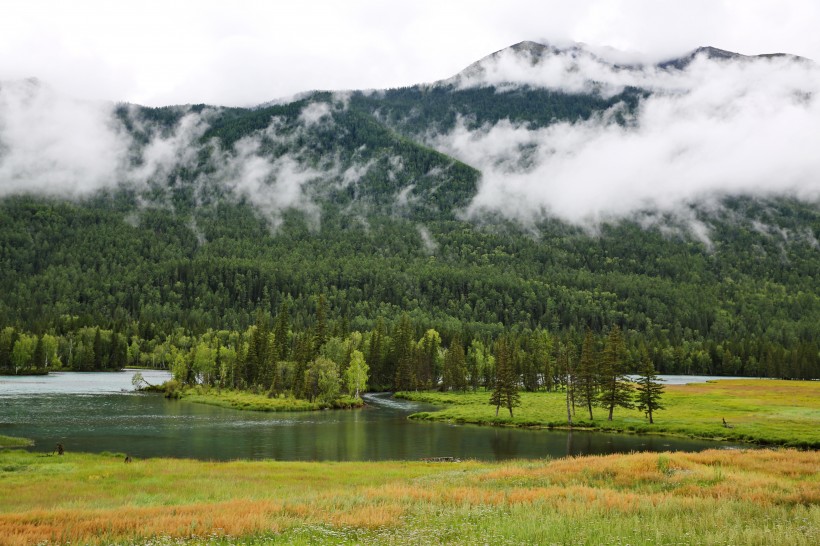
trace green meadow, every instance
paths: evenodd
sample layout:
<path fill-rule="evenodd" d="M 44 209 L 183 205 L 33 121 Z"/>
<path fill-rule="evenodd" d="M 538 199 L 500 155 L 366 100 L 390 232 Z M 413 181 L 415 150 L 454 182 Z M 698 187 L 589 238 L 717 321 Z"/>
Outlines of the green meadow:
<path fill-rule="evenodd" d="M 692 437 L 816 449 L 820 448 L 820 381 L 790 381 L 762 379 L 758 380 L 725 380 L 696 384 L 666 386 L 662 401 L 665 408 L 654 415 L 655 423 L 650 425 L 642 411 L 616 408 L 612 422 L 608 421 L 605 409 L 593 407 L 592 421 L 586 408 L 577 407 L 573 419 L 574 427 L 605 431 L 678 435 Z M 503 406 L 496 417 L 495 407 L 488 404 L 489 392 L 446 393 L 426 392 L 398 392 L 397 397 L 443 406 L 437 411 L 416 413 L 410 417 L 415 419 L 502 426 L 564 428 L 568 427 L 565 393 L 521 393 L 521 406 L 514 409 L 513 418 Z M 722 426 L 724 418 L 730 427 Z"/>

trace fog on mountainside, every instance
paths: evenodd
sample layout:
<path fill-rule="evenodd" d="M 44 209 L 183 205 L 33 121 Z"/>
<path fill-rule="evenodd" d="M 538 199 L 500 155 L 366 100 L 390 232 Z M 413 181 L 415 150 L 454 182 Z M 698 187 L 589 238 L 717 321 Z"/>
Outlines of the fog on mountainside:
<path fill-rule="evenodd" d="M 418 88 L 417 104 L 395 104 L 396 90 L 359 95 L 368 119 L 350 119 L 351 94 L 315 94 L 279 108 L 288 115 L 260 115 L 260 110 L 171 107 L 177 114 L 158 116 L 136 106 L 127 109 L 126 119 L 114 115 L 115 106 L 70 100 L 44 85 L 30 82 L 3 83 L 0 89 L 0 195 L 26 193 L 72 197 L 88 196 L 103 188 L 167 185 L 182 171 L 196 171 L 197 184 L 222 184 L 234 195 L 247 198 L 273 221 L 291 207 L 316 215 L 317 200 L 331 188 L 358 197 L 360 180 L 381 160 L 377 175 L 394 180 L 407 160 L 402 149 L 379 152 L 380 142 L 359 141 L 357 150 L 345 146 L 358 138 L 361 125 L 378 124 L 480 170 L 478 188 L 463 212 L 471 217 L 485 210 L 530 223 L 546 215 L 586 225 L 649 211 L 676 212 L 683 216 L 688 205 L 730 195 L 787 195 L 814 202 L 820 197 L 820 157 L 812 148 L 820 138 L 820 69 L 810 61 L 785 55 L 748 57 L 707 47 L 661 64 L 618 63 L 615 52 L 595 52 L 581 44 L 561 48 L 524 41 L 478 61 L 453 78 Z M 418 173 L 394 186 L 396 200 L 411 186 L 413 196 L 425 182 L 428 190 L 455 183 L 452 176 L 441 176 L 442 165 L 431 164 L 428 172 Z M 429 102 L 449 101 L 440 111 L 426 111 Z M 462 96 L 491 90 L 473 103 Z M 419 174 L 437 179 L 418 181 Z M 232 137 L 212 140 L 216 133 Z"/>
<path fill-rule="evenodd" d="M 812 376 L 818 366 L 820 303 L 815 277 L 820 263 L 820 158 L 813 148 L 820 139 L 820 78 L 815 63 L 790 56 L 746 57 L 710 49 L 660 63 L 644 64 L 580 45 L 561 48 L 527 42 L 493 54 L 448 80 L 405 88 L 363 92 L 311 92 L 293 100 L 245 108 L 193 105 L 158 108 L 76 101 L 38 82 L 0 82 L 0 288 L 0 322 L 37 332 L 76 330 L 100 325 L 148 340 L 182 330 L 245 329 L 258 312 L 274 314 L 285 301 L 293 312 L 293 335 L 313 327 L 317 294 L 325 294 L 335 329 L 371 329 L 381 318 L 394 325 L 406 311 L 417 329 L 437 328 L 446 344 L 457 334 L 463 342 L 542 328 L 571 340 L 588 326 L 599 333 L 618 323 L 634 348 L 647 343 L 660 370 Z"/>

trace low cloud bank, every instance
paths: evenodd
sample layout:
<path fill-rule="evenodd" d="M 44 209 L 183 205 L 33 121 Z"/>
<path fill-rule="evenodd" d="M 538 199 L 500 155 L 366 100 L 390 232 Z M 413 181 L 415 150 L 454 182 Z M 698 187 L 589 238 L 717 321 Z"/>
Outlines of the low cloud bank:
<path fill-rule="evenodd" d="M 505 120 L 475 129 L 464 119 L 450 132 L 427 137 L 430 145 L 482 171 L 478 193 L 465 212 L 468 217 L 491 211 L 528 223 L 548 214 L 584 226 L 624 217 L 663 218 L 664 212 L 675 212 L 703 235 L 708 230 L 696 224 L 686 205 L 729 194 L 790 195 L 814 202 L 820 199 L 820 71 L 814 63 L 789 58 L 716 60 L 699 55 L 683 70 L 648 67 L 617 68 L 585 50 L 536 58 L 530 52 L 498 55 L 491 67 L 469 69 L 460 75 L 459 85 L 496 85 L 500 92 L 517 85 L 541 86 L 570 93 L 589 92 L 612 94 L 631 84 L 652 91 L 632 113 L 621 104 L 586 121 L 556 123 L 542 128 Z M 202 140 L 216 111 L 186 112 L 171 130 L 143 130 L 151 137 L 139 145 L 114 115 L 115 105 L 75 101 L 35 81 L 0 83 L 0 197 L 22 192 L 76 198 L 123 184 L 140 188 L 164 186 L 179 168 L 196 167 L 205 153 L 210 165 L 193 184 L 221 184 L 255 205 L 276 226 L 284 209 L 297 208 L 318 219 L 317 188 L 339 188 L 358 183 L 377 160 L 314 157 L 303 145 L 312 130 L 334 131 L 334 113 L 345 106 L 345 100 L 308 104 L 289 128 L 281 118 L 272 118 L 268 127 L 236 142 L 228 150 Z M 416 196 L 409 185 L 397 195 L 396 209 L 403 209 Z M 390 158 L 389 178 L 402 170 L 402 158 Z M 654 216 L 643 213 L 649 210 L 662 212 Z M 276 147 L 277 157 L 265 151 Z M 132 123 L 142 123 L 131 113 Z"/>
<path fill-rule="evenodd" d="M 130 138 L 113 119 L 113 105 L 91 104 L 62 96 L 36 80 L 0 82 L 0 197 L 16 193 L 25 192 L 53 196 L 79 197 L 115 185 L 126 167 Z"/>
<path fill-rule="evenodd" d="M 714 60 L 698 55 L 685 70 L 650 68 L 619 71 L 610 67 L 564 79 L 561 74 L 573 73 L 566 56 L 554 61 L 562 67 L 532 65 L 532 57 L 526 53 L 513 62 L 506 52 L 492 73 L 464 71 L 478 74 L 471 84 L 482 85 L 497 81 L 503 93 L 506 78 L 515 78 L 514 82 L 542 86 L 570 93 L 589 91 L 594 84 L 614 92 L 617 86 L 640 84 L 654 92 L 620 125 L 616 114 L 626 115 L 622 104 L 587 121 L 557 123 L 541 129 L 505 121 L 471 130 L 464 119 L 448 134 L 430 136 L 430 145 L 481 170 L 480 190 L 467 211 L 468 216 L 491 210 L 527 222 L 547 213 L 575 223 L 587 224 L 630 215 L 648 209 L 667 211 L 682 210 L 682 205 L 728 194 L 774 195 L 785 194 L 812 201 L 820 199 L 820 155 L 816 150 L 820 137 L 820 69 L 811 62 L 785 57 L 768 59 Z"/>
<path fill-rule="evenodd" d="M 374 162 L 359 162 L 343 169 L 337 156 L 310 161 L 298 144 L 317 125 L 332 129 L 334 109 L 345 108 L 345 104 L 312 103 L 303 108 L 295 128 L 286 128 L 283 118 L 273 117 L 266 128 L 239 140 L 227 150 L 216 141 L 201 141 L 217 111 L 212 109 L 195 112 L 187 109 L 172 128 L 162 128 L 141 118 L 134 107 L 126 109 L 128 121 L 140 135 L 148 135 L 147 142 L 138 143 L 115 115 L 115 105 L 72 100 L 35 81 L 23 81 L 0 85 L 0 197 L 23 193 L 68 198 L 83 198 L 103 189 L 125 186 L 151 192 L 156 201 L 156 188 L 167 190 L 181 169 L 196 170 L 205 156 L 208 167 L 192 181 L 198 192 L 214 184 L 230 189 L 235 197 L 248 199 L 276 228 L 285 209 L 299 209 L 315 221 L 319 221 L 319 207 L 311 196 L 310 185 L 316 183 L 339 187 L 357 183 L 370 169 Z M 264 151 L 263 143 L 271 143 L 288 151 L 275 157 Z M 149 203 L 141 199 L 143 206 L 170 206 L 171 201 Z"/>

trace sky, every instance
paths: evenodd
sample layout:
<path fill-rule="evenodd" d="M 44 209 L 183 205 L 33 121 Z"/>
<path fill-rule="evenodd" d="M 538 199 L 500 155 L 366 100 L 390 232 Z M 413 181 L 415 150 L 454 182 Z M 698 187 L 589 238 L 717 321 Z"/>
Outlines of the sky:
<path fill-rule="evenodd" d="M 96 0 L 5 0 L 0 21 L 0 81 L 34 77 L 73 98 L 132 102 L 151 106 L 196 103 L 242 106 L 254 105 L 315 89 L 343 90 L 393 87 L 446 79 L 486 55 L 520 41 L 583 42 L 595 47 L 609 47 L 653 59 L 670 58 L 706 44 L 747 54 L 786 52 L 820 60 L 820 3 L 815 0 L 570 0 L 443 1 L 303 0 L 299 2 L 143 0 L 139 2 Z"/>

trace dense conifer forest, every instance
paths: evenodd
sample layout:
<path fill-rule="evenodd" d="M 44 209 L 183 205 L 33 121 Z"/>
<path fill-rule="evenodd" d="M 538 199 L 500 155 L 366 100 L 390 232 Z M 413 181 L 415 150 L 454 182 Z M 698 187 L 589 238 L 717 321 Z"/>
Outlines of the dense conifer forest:
<path fill-rule="evenodd" d="M 299 389 L 288 377 L 299 377 L 320 355 L 335 361 L 343 373 L 353 350 L 361 351 L 370 367 L 370 388 L 385 389 L 441 386 L 449 351 L 463 352 L 446 374 L 448 389 L 490 384 L 493 348 L 502 336 L 525 390 L 547 389 L 560 380 L 558 348 L 567 345 L 571 359 L 579 361 L 587 328 L 596 352 L 616 325 L 622 333 L 632 371 L 639 369 L 644 351 L 659 372 L 802 378 L 820 378 L 820 295 L 818 289 L 820 214 L 817 204 L 786 196 L 725 195 L 713 202 L 687 204 L 687 214 L 709 230 L 698 236 L 672 215 L 649 224 L 636 217 L 580 226 L 547 214 L 527 222 L 492 214 L 464 214 L 482 179 L 478 170 L 431 148 L 429 134 L 449 131 L 459 122 L 473 128 L 505 119 L 535 127 L 587 119 L 617 104 L 626 117 L 648 92 L 631 88 L 609 98 L 523 87 L 502 94 L 491 87 L 464 89 L 442 84 L 367 93 L 313 93 L 291 102 L 250 108 L 117 106 L 113 118 L 131 138 L 132 170 L 144 167 L 153 142 L 170 142 L 187 119 L 202 127 L 186 144 L 189 158 L 152 172 L 137 184 L 121 180 L 91 194 L 70 199 L 19 192 L 0 199 L 0 372 L 19 373 L 60 367 L 80 370 L 117 369 L 127 365 L 162 367 L 187 366 L 190 382 Z M 296 198 L 276 200 L 290 190 L 267 181 L 252 191 L 238 183 L 246 167 L 225 168 L 248 158 L 247 149 L 284 170 L 293 162 L 305 179 Z M 267 183 L 272 197 L 259 198 Z"/>

